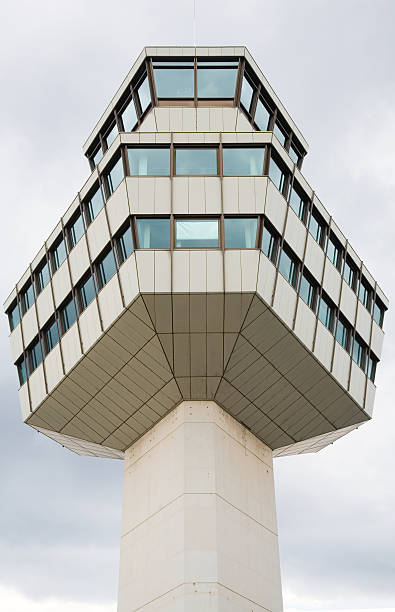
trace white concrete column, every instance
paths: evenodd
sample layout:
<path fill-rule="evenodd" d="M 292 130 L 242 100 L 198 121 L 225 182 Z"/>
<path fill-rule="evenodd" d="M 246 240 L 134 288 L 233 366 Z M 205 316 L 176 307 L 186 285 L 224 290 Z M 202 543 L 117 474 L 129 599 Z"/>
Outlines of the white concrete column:
<path fill-rule="evenodd" d="M 271 450 L 213 401 L 184 401 L 130 448 L 126 451 L 125 462 L 118 612 L 239 612 L 282 611 L 282 600 L 273 475 Z"/>

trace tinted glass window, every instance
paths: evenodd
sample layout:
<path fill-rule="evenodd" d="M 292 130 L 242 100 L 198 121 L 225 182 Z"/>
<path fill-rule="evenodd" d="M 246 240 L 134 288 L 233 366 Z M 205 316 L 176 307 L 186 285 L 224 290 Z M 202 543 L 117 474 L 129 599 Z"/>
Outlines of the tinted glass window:
<path fill-rule="evenodd" d="M 102 259 L 98 264 L 98 268 L 99 284 L 101 288 L 112 278 L 116 271 L 116 265 L 113 251 L 111 249 Z"/>
<path fill-rule="evenodd" d="M 81 215 L 79 215 L 75 220 L 70 227 L 69 231 L 71 247 L 73 248 L 82 236 L 84 233 L 84 225 L 83 220 Z M 94 212 L 90 210 L 89 215 Z M 96 216 L 97 212 L 93 215 Z M 92 219 L 94 218 L 92 215 Z"/>
<path fill-rule="evenodd" d="M 122 160 L 120 157 L 116 163 L 107 175 L 107 179 L 108 187 L 110 195 L 112 194 L 124 178 L 123 165 Z"/>
<path fill-rule="evenodd" d="M 369 309 L 370 295 L 370 288 L 362 281 L 361 281 L 359 289 L 359 293 L 358 295 L 359 299 L 366 308 Z"/>
<path fill-rule="evenodd" d="M 381 327 L 383 323 L 384 313 L 384 307 L 376 300 L 374 304 L 373 311 L 373 317 L 377 324 Z"/>
<path fill-rule="evenodd" d="M 248 248 L 255 248 L 257 228 L 257 218 L 225 218 L 224 222 L 225 236 L 225 248 L 235 248 L 239 249 Z"/>
<path fill-rule="evenodd" d="M 25 359 L 21 359 L 18 363 L 17 366 L 20 385 L 22 385 L 26 382 L 27 378 L 27 370 L 26 363 Z"/>
<path fill-rule="evenodd" d="M 34 289 L 33 285 L 30 282 L 29 285 L 25 287 L 21 297 L 22 297 L 23 311 L 25 312 L 31 307 L 33 303 L 35 298 Z"/>
<path fill-rule="evenodd" d="M 96 295 L 94 279 L 92 275 L 80 286 L 80 299 L 81 307 L 82 311 L 90 304 Z"/>
<path fill-rule="evenodd" d="M 46 349 L 47 353 L 52 350 L 53 347 L 58 343 L 59 337 L 57 325 L 56 321 L 54 321 L 47 329 L 45 332 L 45 341 Z"/>
<path fill-rule="evenodd" d="M 30 373 L 34 371 L 42 361 L 42 354 L 40 342 L 38 339 L 32 346 L 29 351 L 30 365 Z"/>
<path fill-rule="evenodd" d="M 170 219 L 152 218 L 141 218 L 136 220 L 137 222 L 138 239 L 140 248 L 155 248 L 162 249 L 160 248 L 169 249 L 170 247 Z"/>
<path fill-rule="evenodd" d="M 277 123 L 276 123 L 274 127 L 273 132 L 278 139 L 280 143 L 284 146 L 286 141 L 287 137 L 283 130 L 281 129 Z"/>
<path fill-rule="evenodd" d="M 348 325 L 339 318 L 337 322 L 336 335 L 336 339 L 342 347 L 346 350 L 348 350 L 349 342 L 350 329 Z"/>
<path fill-rule="evenodd" d="M 20 320 L 20 314 L 18 305 L 17 303 L 10 309 L 9 314 L 9 319 L 11 331 L 16 327 Z"/>
<path fill-rule="evenodd" d="M 320 321 L 330 330 L 332 329 L 333 319 L 333 308 L 325 298 L 321 297 L 318 314 Z"/>
<path fill-rule="evenodd" d="M 130 226 L 129 226 L 118 239 L 119 255 L 121 263 L 125 261 L 130 255 L 134 251 L 133 243 L 132 234 Z"/>
<path fill-rule="evenodd" d="M 42 290 L 48 283 L 50 279 L 50 271 L 48 263 L 49 262 L 45 262 L 40 268 L 37 273 L 37 282 L 39 291 L 43 291 Z"/>
<path fill-rule="evenodd" d="M 107 147 L 109 148 L 112 143 L 115 139 L 118 134 L 118 129 L 116 124 L 114 124 L 110 131 L 105 138 Z"/>
<path fill-rule="evenodd" d="M 214 219 L 195 219 L 191 220 L 176 220 L 176 246 L 179 247 L 189 248 L 193 247 L 202 248 L 218 247 L 219 242 L 218 231 L 218 220 Z"/>
<path fill-rule="evenodd" d="M 309 307 L 313 309 L 314 305 L 315 291 L 315 286 L 304 273 L 301 278 L 299 293 L 300 296 L 305 302 Z"/>
<path fill-rule="evenodd" d="M 321 244 L 322 239 L 323 231 L 321 223 L 318 219 L 313 213 L 310 218 L 309 227 L 309 232 L 318 243 Z"/>
<path fill-rule="evenodd" d="M 149 175 L 170 175 L 170 148 L 128 148 L 128 155 L 130 175 L 138 175 L 142 176 Z"/>
<path fill-rule="evenodd" d="M 146 112 L 145 111 L 151 103 L 151 96 L 149 86 L 148 79 L 146 76 L 144 80 L 142 83 L 139 88 L 138 87 L 137 93 L 141 108 L 142 113 Z"/>
<path fill-rule="evenodd" d="M 296 278 L 296 264 L 290 254 L 283 250 L 281 253 L 279 264 L 279 271 L 290 284 L 294 285 Z"/>
<path fill-rule="evenodd" d="M 263 252 L 271 261 L 274 261 L 276 253 L 276 241 L 277 239 L 274 233 L 272 233 L 268 227 L 264 226 L 262 229 L 262 246 L 261 248 Z"/>
<path fill-rule="evenodd" d="M 217 175 L 217 149 L 176 149 L 176 173 L 180 175 Z"/>
<path fill-rule="evenodd" d="M 60 314 L 61 318 L 62 330 L 64 334 L 71 326 L 72 326 L 76 319 L 76 311 L 73 298 L 71 298 L 65 305 L 61 310 Z"/>
<path fill-rule="evenodd" d="M 120 115 L 124 130 L 127 131 L 132 131 L 135 126 L 137 122 L 137 115 L 135 107 L 133 100 L 130 101 Z"/>
<path fill-rule="evenodd" d="M 375 379 L 375 377 L 377 364 L 377 360 L 374 356 L 370 355 L 368 359 L 368 371 L 367 373 L 369 378 L 373 383 Z"/>
<path fill-rule="evenodd" d="M 343 273 L 344 279 L 347 283 L 352 289 L 355 289 L 356 277 L 356 270 L 351 264 L 348 258 L 345 261 L 344 265 L 344 269 Z"/>
<path fill-rule="evenodd" d="M 219 64 L 215 67 L 205 67 L 208 65 L 203 63 L 198 64 L 197 81 L 197 94 L 199 98 L 215 98 L 219 99 L 234 98 L 238 67 L 238 62 L 228 62 L 228 67 L 223 67 Z"/>
<path fill-rule="evenodd" d="M 194 98 L 194 73 L 193 62 L 180 63 L 171 64 L 167 64 L 154 63 L 154 75 L 156 91 L 158 98 L 185 98 L 190 99 Z"/>
<path fill-rule="evenodd" d="M 304 218 L 306 204 L 302 197 L 300 196 L 294 188 L 292 188 L 291 191 L 290 198 L 289 202 L 291 207 L 301 220 Z"/>
<path fill-rule="evenodd" d="M 100 186 L 93 194 L 89 201 L 87 203 L 89 221 L 91 222 L 98 214 L 103 207 L 104 203 Z"/>
<path fill-rule="evenodd" d="M 285 179 L 285 174 L 279 166 L 275 160 L 275 159 L 271 158 L 270 160 L 269 173 L 269 177 L 273 182 L 282 194 L 284 189 Z"/>
<path fill-rule="evenodd" d="M 332 236 L 329 236 L 327 246 L 327 255 L 330 260 L 334 265 L 336 267 L 338 267 L 340 259 L 340 248 L 336 241 L 334 240 Z"/>
<path fill-rule="evenodd" d="M 293 146 L 291 146 L 289 152 L 289 154 L 293 162 L 296 164 L 298 163 L 300 156 L 299 154 Z"/>
<path fill-rule="evenodd" d="M 362 342 L 359 338 L 355 337 L 354 340 L 353 344 L 352 357 L 355 362 L 362 368 L 364 364 L 364 347 Z"/>
<path fill-rule="evenodd" d="M 265 151 L 264 147 L 250 148 L 223 148 L 223 175 L 229 175 L 239 176 L 246 175 L 263 175 L 263 168 Z"/>
<path fill-rule="evenodd" d="M 240 100 L 242 105 L 243 105 L 247 112 L 250 112 L 250 109 L 254 91 L 252 87 L 245 77 L 244 76 L 243 81 L 241 94 L 241 98 Z"/>
<path fill-rule="evenodd" d="M 255 114 L 254 121 L 260 131 L 267 131 L 269 124 L 270 118 L 270 114 L 269 112 L 261 100 L 258 100 L 257 106 Z"/>
<path fill-rule="evenodd" d="M 52 251 L 53 259 L 54 270 L 57 270 L 66 258 L 67 251 L 66 250 L 66 246 L 64 240 L 62 239 L 58 244 Z"/>
<path fill-rule="evenodd" d="M 98 166 L 97 165 L 100 161 L 102 159 L 103 155 L 101 147 L 100 146 L 94 155 L 93 155 L 92 159 L 94 166 Z"/>

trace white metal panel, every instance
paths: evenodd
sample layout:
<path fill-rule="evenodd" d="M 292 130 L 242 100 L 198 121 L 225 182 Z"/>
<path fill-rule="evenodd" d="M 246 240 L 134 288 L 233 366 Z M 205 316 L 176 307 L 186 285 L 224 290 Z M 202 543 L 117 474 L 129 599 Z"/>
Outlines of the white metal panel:
<path fill-rule="evenodd" d="M 373 319 L 372 326 L 371 349 L 378 359 L 381 359 L 382 347 L 384 338 L 384 334 L 383 330 L 382 330 Z"/>
<path fill-rule="evenodd" d="M 368 378 L 367 383 L 365 401 L 364 409 L 367 414 L 371 417 L 373 413 L 373 409 L 376 391 L 376 387 Z"/>
<path fill-rule="evenodd" d="M 273 295 L 275 279 L 276 275 L 276 269 L 272 262 L 261 252 L 260 255 L 258 275 L 257 282 L 257 291 L 259 295 L 261 295 L 267 304 L 271 305 Z"/>
<path fill-rule="evenodd" d="M 359 302 L 357 311 L 356 330 L 368 345 L 370 342 L 370 336 L 372 321 L 371 315 L 363 305 Z"/>
<path fill-rule="evenodd" d="M 137 250 L 135 254 L 139 284 L 140 291 L 150 293 L 154 292 L 155 284 L 155 268 L 154 263 L 155 259 L 153 250 Z"/>
<path fill-rule="evenodd" d="M 329 371 L 330 369 L 333 349 L 335 340 L 333 336 L 325 326 L 321 322 L 317 320 L 316 340 L 315 339 L 314 354 Z"/>
<path fill-rule="evenodd" d="M 342 284 L 340 306 L 340 310 L 349 322 L 354 326 L 355 318 L 356 314 L 357 300 L 357 296 L 347 283 L 343 279 Z"/>
<path fill-rule="evenodd" d="M 125 305 L 128 306 L 135 298 L 139 292 L 136 264 L 135 256 L 134 252 L 121 266 L 119 270 L 119 274 L 121 283 L 122 291 L 124 297 Z"/>
<path fill-rule="evenodd" d="M 305 258 L 304 263 L 309 272 L 311 273 L 320 285 L 322 281 L 323 268 L 325 259 L 325 254 L 321 247 L 317 243 L 313 238 L 308 231 Z"/>
<path fill-rule="evenodd" d="M 73 285 L 77 284 L 77 283 L 83 275 L 89 268 L 89 259 L 86 236 L 84 234 L 71 251 L 69 255 L 70 269 Z"/>
<path fill-rule="evenodd" d="M 292 328 L 297 298 L 297 295 L 293 287 L 285 280 L 281 274 L 278 274 L 277 282 L 275 292 L 273 306 L 274 310 L 279 317 L 285 322 L 288 327 Z"/>
<path fill-rule="evenodd" d="M 366 377 L 364 373 L 358 365 L 352 360 L 351 369 L 350 384 L 349 393 L 358 404 L 362 407 L 364 403 L 364 397 L 365 389 Z"/>
<path fill-rule="evenodd" d="M 46 287 L 42 290 L 38 296 L 36 301 L 38 317 L 39 325 L 41 329 L 54 312 L 54 307 L 51 286 L 49 282 Z"/>
<path fill-rule="evenodd" d="M 189 251 L 175 250 L 172 254 L 172 264 L 173 286 L 173 292 L 179 292 L 183 293 L 189 291 L 190 284 L 189 279 Z"/>
<path fill-rule="evenodd" d="M 334 360 L 333 361 L 332 374 L 343 387 L 347 390 L 348 386 L 348 381 L 350 373 L 351 357 L 343 348 L 338 342 L 335 342 Z"/>
<path fill-rule="evenodd" d="M 155 210 L 155 214 L 170 214 L 171 210 L 171 179 L 168 177 L 156 177 L 155 180 L 154 206 Z"/>
<path fill-rule="evenodd" d="M 24 273 L 20 279 L 17 284 L 17 288 L 20 293 L 26 282 L 31 279 L 30 267 Z"/>
<path fill-rule="evenodd" d="M 206 273 L 207 275 L 207 292 L 222 292 L 224 288 L 223 269 L 224 265 L 223 260 L 223 253 L 219 251 L 207 251 L 207 263 L 206 261 L 207 269 Z"/>
<path fill-rule="evenodd" d="M 65 225 L 66 225 L 74 213 L 78 210 L 79 210 L 80 205 L 80 201 L 78 195 L 73 201 L 62 218 L 64 226 Z"/>
<path fill-rule="evenodd" d="M 306 228 L 295 213 L 290 207 L 289 209 L 286 224 L 285 234 L 284 237 L 286 241 L 299 258 L 301 260 L 303 260 L 306 238 Z"/>
<path fill-rule="evenodd" d="M 342 279 L 340 273 L 331 262 L 327 257 L 324 273 L 323 284 L 323 288 L 336 305 L 339 303 L 340 291 Z"/>
<path fill-rule="evenodd" d="M 287 209 L 287 204 L 285 200 L 273 183 L 269 180 L 268 184 L 266 197 L 265 214 L 281 235 L 283 232 Z"/>
<path fill-rule="evenodd" d="M 171 255 L 170 251 L 162 250 L 164 251 L 154 251 L 154 284 L 155 292 L 158 293 L 162 292 L 167 293 L 171 293 Z"/>
<path fill-rule="evenodd" d="M 101 334 L 101 328 L 98 308 L 96 300 L 93 300 L 81 314 L 79 320 L 80 331 L 83 350 L 85 354 L 89 349 L 99 338 Z"/>
<path fill-rule="evenodd" d="M 206 293 L 207 289 L 207 275 L 206 250 L 191 250 L 190 255 L 190 274 L 189 272 L 190 280 L 190 292 L 202 293 Z"/>
<path fill-rule="evenodd" d="M 98 297 L 101 318 L 104 331 L 108 328 L 122 312 L 123 307 L 117 274 L 115 274 L 112 278 L 99 292 Z"/>
<path fill-rule="evenodd" d="M 29 417 L 31 413 L 28 387 L 28 383 L 26 381 L 25 384 L 21 386 L 18 392 L 19 401 L 21 409 L 22 417 L 24 421 Z"/>
<path fill-rule="evenodd" d="M 241 258 L 240 250 L 228 250 L 224 252 L 225 272 L 225 292 L 241 292 L 242 290 Z"/>
<path fill-rule="evenodd" d="M 87 232 L 87 238 L 92 261 L 94 261 L 104 248 L 109 242 L 110 236 L 104 207 L 89 226 Z"/>
<path fill-rule="evenodd" d="M 114 194 L 109 200 L 107 204 L 107 210 L 110 229 L 113 236 L 129 216 L 129 207 L 125 180 L 121 184 Z"/>
<path fill-rule="evenodd" d="M 240 253 L 241 275 L 241 288 L 243 292 L 255 292 L 257 287 L 257 280 L 259 261 L 259 250 L 241 250 Z"/>
<path fill-rule="evenodd" d="M 80 191 L 80 197 L 82 201 L 97 182 L 97 186 L 98 186 L 98 182 L 99 174 L 97 166 L 92 172 Z"/>
<path fill-rule="evenodd" d="M 78 361 L 82 356 L 78 331 L 77 324 L 75 322 L 61 339 L 61 343 L 62 351 L 64 362 L 65 373 L 68 373 L 71 369 Z"/>
<path fill-rule="evenodd" d="M 224 213 L 239 213 L 238 200 L 238 177 L 223 177 L 223 207 Z"/>
<path fill-rule="evenodd" d="M 255 197 L 255 177 L 238 177 L 238 211 L 241 213 L 250 214 L 256 212 Z"/>
<path fill-rule="evenodd" d="M 205 197 L 205 184 L 204 177 L 200 177 L 188 177 L 188 210 L 189 214 L 200 214 L 205 213 L 206 206 Z"/>
<path fill-rule="evenodd" d="M 300 340 L 307 346 L 309 350 L 312 350 L 316 321 L 316 316 L 306 303 L 299 297 L 298 302 L 294 331 Z"/>
<path fill-rule="evenodd" d="M 37 320 L 36 316 L 35 307 L 33 304 L 25 314 L 22 318 L 22 328 L 25 347 L 28 347 L 31 342 L 38 332 Z"/>
<path fill-rule="evenodd" d="M 22 355 L 23 349 L 21 325 L 17 325 L 11 333 L 9 337 L 10 341 L 12 358 L 14 364 L 21 355 Z"/>
<path fill-rule="evenodd" d="M 43 364 L 40 364 L 33 373 L 29 376 L 29 385 L 31 401 L 31 406 L 33 411 L 37 408 L 39 404 L 43 401 L 46 395 L 45 383 L 44 376 Z"/>
<path fill-rule="evenodd" d="M 45 250 L 45 246 L 42 246 L 37 254 L 33 260 L 31 264 L 31 267 L 34 273 L 37 267 L 45 256 L 46 252 Z"/>
<path fill-rule="evenodd" d="M 55 273 L 52 278 L 52 283 L 54 296 L 55 306 L 57 308 L 71 291 L 71 285 L 67 258 L 58 269 Z"/>
<path fill-rule="evenodd" d="M 48 354 L 44 360 L 44 364 L 48 389 L 48 393 L 51 393 L 58 383 L 62 380 L 63 376 L 63 368 L 61 359 L 60 346 L 58 343 Z"/>

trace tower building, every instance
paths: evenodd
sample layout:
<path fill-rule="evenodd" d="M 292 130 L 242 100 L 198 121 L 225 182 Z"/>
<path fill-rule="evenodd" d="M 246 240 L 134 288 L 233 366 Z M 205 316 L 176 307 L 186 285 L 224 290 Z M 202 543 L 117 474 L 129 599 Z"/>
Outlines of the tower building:
<path fill-rule="evenodd" d="M 143 50 L 84 145 L 91 175 L 4 303 L 9 320 L 12 357 L 18 371 L 21 413 L 25 423 L 78 454 L 125 459 L 118 612 L 197 611 L 252 612 L 282 610 L 272 457 L 318 451 L 372 418 L 376 371 L 381 354 L 387 298 L 301 172 L 308 144 L 245 47 L 148 47 Z"/>

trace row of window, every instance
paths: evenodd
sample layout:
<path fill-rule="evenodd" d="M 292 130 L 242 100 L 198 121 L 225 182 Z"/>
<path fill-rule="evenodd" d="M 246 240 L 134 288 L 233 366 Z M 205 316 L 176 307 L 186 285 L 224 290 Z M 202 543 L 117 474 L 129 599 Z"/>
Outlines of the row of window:
<path fill-rule="evenodd" d="M 148 60 L 143 72 L 136 77 L 113 112 L 88 153 L 91 169 L 96 166 L 119 132 L 133 131 L 141 122 L 146 111 L 158 101 L 181 100 L 190 101 L 199 99 L 204 100 L 232 100 L 237 104 L 238 78 L 242 78 L 240 103 L 255 129 L 262 131 L 273 131 L 294 162 L 301 168 L 304 151 L 287 125 L 278 112 L 273 102 L 250 68 L 237 59 L 216 61 L 212 59 L 171 60 L 156 59 Z"/>
<path fill-rule="evenodd" d="M 281 244 L 281 237 L 266 219 L 262 221 L 256 217 L 224 217 L 224 235 L 225 248 L 255 248 L 257 244 L 257 236 L 261 234 L 260 247 L 267 257 L 277 266 L 280 273 L 294 288 L 327 328 L 335 335 L 336 339 L 374 382 L 377 359 L 369 350 L 367 346 L 310 274 L 286 243 Z M 93 265 L 91 269 L 82 279 L 54 316 L 27 350 L 25 355 L 17 364 L 21 385 L 75 321 L 95 297 L 97 293 L 114 275 L 117 269 L 130 255 L 135 248 L 170 248 L 171 222 L 169 218 L 131 218 Z M 181 218 L 174 220 L 175 246 L 181 248 L 218 248 L 220 244 L 220 218 Z"/>

